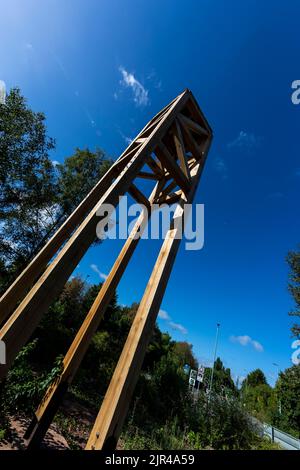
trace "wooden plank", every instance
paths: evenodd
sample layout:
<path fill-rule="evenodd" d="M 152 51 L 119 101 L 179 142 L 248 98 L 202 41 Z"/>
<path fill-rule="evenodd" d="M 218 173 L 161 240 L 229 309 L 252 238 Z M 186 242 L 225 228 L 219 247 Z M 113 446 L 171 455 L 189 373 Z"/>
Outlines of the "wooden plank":
<path fill-rule="evenodd" d="M 161 141 L 158 146 L 154 149 L 156 154 L 163 164 L 168 170 L 177 183 L 185 192 L 189 190 L 190 186 L 190 183 L 186 176 L 177 164 L 174 158 L 169 152 L 165 145 Z"/>
<path fill-rule="evenodd" d="M 178 119 L 181 125 L 182 131 L 188 144 L 191 151 L 194 157 L 199 160 L 200 159 L 202 158 L 202 153 L 200 150 L 198 145 L 193 138 L 189 130 L 186 126 L 184 122 L 178 114 Z"/>
<path fill-rule="evenodd" d="M 147 157 L 160 140 L 171 124 L 176 115 L 183 107 L 189 99 L 189 94 L 184 92 L 178 98 L 163 117 L 158 128 L 154 130 L 145 143 L 140 146 L 137 151 L 116 179 L 75 232 L 24 299 L 0 330 L 0 339 L 6 343 L 7 364 L 0 367 L 0 378 L 4 376 L 21 347 L 26 343 L 39 322 L 43 314 L 62 289 L 67 280 L 88 248 L 95 239 L 96 227 L 99 220 L 96 213 L 102 204 L 110 204 L 116 206 L 120 197 L 127 191 L 132 181 L 137 175 L 143 166 Z"/>
<path fill-rule="evenodd" d="M 161 190 L 158 196 L 155 200 L 155 204 L 159 204 L 166 199 L 165 198 L 169 195 L 169 193 L 172 191 L 178 186 L 176 181 L 172 180 L 165 188 L 161 188 Z"/>
<path fill-rule="evenodd" d="M 184 114 L 179 113 L 179 116 L 181 120 L 185 123 L 185 125 L 200 135 L 203 135 L 208 136 L 208 131 L 204 128 L 194 121 L 183 115 Z"/>
<path fill-rule="evenodd" d="M 148 198 L 137 188 L 135 184 L 131 183 L 131 184 L 128 190 L 129 194 L 140 204 L 144 205 L 150 212 L 151 208 Z"/>
<path fill-rule="evenodd" d="M 157 162 L 150 156 L 149 156 L 146 162 L 147 165 L 157 176 L 162 177 L 164 174 L 163 170 L 161 166 L 159 166 L 158 162 Z"/>
<path fill-rule="evenodd" d="M 0 300 L 0 325 L 7 319 L 16 305 L 41 274 L 46 267 L 48 263 L 60 247 L 83 219 L 86 214 L 97 202 L 109 188 L 114 178 L 114 169 L 112 166 L 108 171 L 94 187 L 56 232 L 35 257 L 11 285 L 3 295 Z"/>
<path fill-rule="evenodd" d="M 187 179 L 190 180 L 190 173 L 186 155 L 183 139 L 180 127 L 177 120 L 175 118 L 175 131 L 173 135 L 175 146 L 179 161 L 180 166 Z"/>
<path fill-rule="evenodd" d="M 150 215 L 151 211 L 143 211 L 132 230 L 113 266 L 107 278 L 103 284 L 96 298 L 71 345 L 63 361 L 63 369 L 59 377 L 54 383 L 50 385 L 43 398 L 25 435 L 25 439 L 27 439 L 27 449 L 32 449 L 38 446 L 46 433 L 48 428 L 54 417 L 63 394 L 65 394 L 75 375 L 82 361 L 91 341 L 93 336 L 98 328 L 111 299 L 128 264 L 136 248 Z M 157 183 L 147 203 L 151 205 L 157 192 L 158 185 Z"/>
<path fill-rule="evenodd" d="M 170 205 L 175 203 L 179 201 L 182 196 L 182 190 L 178 190 L 178 191 L 173 192 L 165 196 L 165 198 L 158 198 L 160 199 L 156 202 L 159 204 L 166 204 Z"/>
<path fill-rule="evenodd" d="M 203 162 L 199 162 L 192 172 L 192 184 L 187 198 L 183 195 L 178 205 L 173 218 L 174 223 L 167 233 L 153 270 L 134 320 L 124 347 L 90 435 L 85 450 L 111 450 L 116 446 L 129 405 L 140 371 L 146 350 L 150 339 L 167 283 L 180 243 L 180 239 L 177 235 L 179 227 L 175 220 L 184 220 L 184 204 L 192 202 L 200 177 L 203 167 Z"/>
<path fill-rule="evenodd" d="M 140 171 L 137 176 L 139 178 L 151 180 L 157 180 L 157 175 L 156 175 L 153 173 L 146 172 L 144 171 Z"/>

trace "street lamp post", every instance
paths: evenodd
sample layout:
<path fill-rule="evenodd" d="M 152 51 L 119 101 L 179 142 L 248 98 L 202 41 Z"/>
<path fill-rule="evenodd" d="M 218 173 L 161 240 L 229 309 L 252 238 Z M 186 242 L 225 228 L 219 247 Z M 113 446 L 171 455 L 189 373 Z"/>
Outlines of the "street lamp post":
<path fill-rule="evenodd" d="M 221 324 L 217 323 L 217 327 L 215 343 L 214 354 L 212 369 L 210 381 L 209 393 L 209 397 L 208 401 L 210 401 L 211 394 L 213 381 L 214 372 L 214 368 L 216 357 L 217 348 L 218 342 L 218 338 L 220 325 Z"/>
<path fill-rule="evenodd" d="M 281 405 L 281 401 L 279 397 L 278 406 L 278 410 L 280 416 L 282 412 Z M 272 363 L 276 368 L 277 366 L 278 372 L 278 377 L 279 379 L 280 369 L 280 368 L 278 364 L 276 363 Z"/>

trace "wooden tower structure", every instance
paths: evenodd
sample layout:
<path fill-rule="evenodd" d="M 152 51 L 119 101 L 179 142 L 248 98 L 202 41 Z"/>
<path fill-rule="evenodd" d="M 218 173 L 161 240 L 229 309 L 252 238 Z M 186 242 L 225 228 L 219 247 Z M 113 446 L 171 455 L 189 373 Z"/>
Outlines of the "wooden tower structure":
<path fill-rule="evenodd" d="M 61 374 L 49 388 L 40 404 L 26 433 L 28 448 L 34 448 L 40 443 L 52 421 L 63 396 L 74 378 L 95 332 L 139 241 L 139 236 L 150 216 L 153 204 L 177 204 L 173 218 L 164 240 L 109 386 L 87 443 L 86 449 L 113 449 L 116 445 L 140 371 L 147 346 L 149 342 L 180 242 L 177 231 L 184 218 L 185 205 L 192 203 L 201 175 L 212 138 L 212 131 L 190 90 L 186 89 L 147 123 L 143 129 L 74 211 L 4 294 L 0 300 L 0 338 L 6 345 L 7 364 L 0 366 L 0 379 L 4 376 L 18 353 L 30 338 L 51 303 L 61 291 L 76 266 L 96 237 L 97 211 L 103 204 L 108 203 L 116 207 L 120 196 L 128 193 L 145 207 L 131 232 L 64 358 Z M 138 187 L 139 179 L 153 180 L 154 188 L 149 198 Z"/>

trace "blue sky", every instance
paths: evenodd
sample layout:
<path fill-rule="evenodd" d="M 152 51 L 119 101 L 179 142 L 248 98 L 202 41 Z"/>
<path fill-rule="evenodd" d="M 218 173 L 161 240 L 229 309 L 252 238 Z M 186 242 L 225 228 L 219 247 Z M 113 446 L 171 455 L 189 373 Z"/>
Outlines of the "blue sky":
<path fill-rule="evenodd" d="M 162 306 L 170 319 L 159 319 L 160 328 L 170 331 L 174 339 L 190 341 L 199 360 L 208 364 L 212 359 L 216 322 L 221 323 L 218 353 L 237 377 L 257 367 L 263 368 L 270 383 L 274 383 L 277 372 L 274 362 L 282 369 L 291 365 L 290 309 L 293 303 L 286 289 L 288 270 L 285 259 L 288 250 L 295 249 L 300 241 L 299 195 L 300 179 L 299 142 L 300 106 L 291 104 L 292 82 L 300 78 L 299 1 L 187 0 L 183 1 L 91 0 L 0 0 L 0 77 L 8 87 L 19 85 L 33 109 L 46 112 L 49 134 L 56 138 L 57 146 L 50 158 L 60 162 L 77 147 L 100 147 L 116 158 L 127 145 L 126 140 L 135 136 L 153 114 L 187 87 L 192 90 L 214 131 L 214 140 L 195 202 L 205 203 L 205 246 L 200 252 L 180 249 Z M 141 241 L 118 291 L 120 304 L 128 304 L 141 298 L 159 247 L 157 241 Z M 92 282 L 98 282 L 102 273 L 107 274 L 123 242 L 107 241 L 99 247 L 90 249 L 76 271 Z M 138 264 L 142 259 L 142 269 L 138 272 Z"/>

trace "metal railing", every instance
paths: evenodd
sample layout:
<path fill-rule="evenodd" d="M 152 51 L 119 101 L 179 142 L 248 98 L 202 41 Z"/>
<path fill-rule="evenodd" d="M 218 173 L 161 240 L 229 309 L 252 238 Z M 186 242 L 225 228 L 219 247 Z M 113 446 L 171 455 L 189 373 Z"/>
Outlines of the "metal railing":
<path fill-rule="evenodd" d="M 286 450 L 300 450 L 300 440 L 285 432 L 280 430 L 275 427 L 265 423 L 263 423 L 263 429 L 264 435 L 266 435 L 271 438 L 272 442 L 278 443 L 278 444 Z"/>

